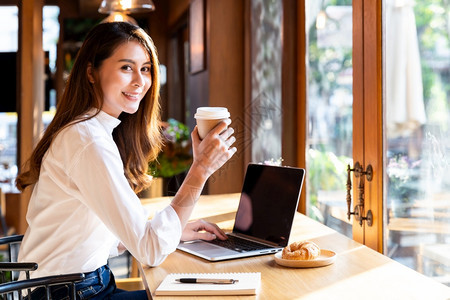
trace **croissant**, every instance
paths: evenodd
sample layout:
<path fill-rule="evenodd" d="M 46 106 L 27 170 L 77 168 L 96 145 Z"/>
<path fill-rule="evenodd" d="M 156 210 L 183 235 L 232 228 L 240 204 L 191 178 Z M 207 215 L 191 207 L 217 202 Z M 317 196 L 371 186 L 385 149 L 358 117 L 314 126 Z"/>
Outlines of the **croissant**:
<path fill-rule="evenodd" d="M 300 242 L 295 242 L 289 245 L 283 249 L 282 254 L 282 259 L 299 260 L 312 260 L 317 258 L 320 254 L 320 249 L 318 245 L 313 242 L 309 241 L 304 241 Z"/>

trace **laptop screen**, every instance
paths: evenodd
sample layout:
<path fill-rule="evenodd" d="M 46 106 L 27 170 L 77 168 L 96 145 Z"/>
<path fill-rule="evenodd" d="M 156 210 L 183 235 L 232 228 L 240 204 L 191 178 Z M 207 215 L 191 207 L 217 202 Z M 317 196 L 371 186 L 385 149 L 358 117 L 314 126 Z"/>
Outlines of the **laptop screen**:
<path fill-rule="evenodd" d="M 296 211 L 303 181 L 304 173 L 303 169 L 296 168 L 250 164 L 247 169 L 246 173 L 240 201 L 236 216 L 233 232 L 247 235 L 271 242 L 283 247 L 287 246 L 292 225 L 294 215 Z"/>

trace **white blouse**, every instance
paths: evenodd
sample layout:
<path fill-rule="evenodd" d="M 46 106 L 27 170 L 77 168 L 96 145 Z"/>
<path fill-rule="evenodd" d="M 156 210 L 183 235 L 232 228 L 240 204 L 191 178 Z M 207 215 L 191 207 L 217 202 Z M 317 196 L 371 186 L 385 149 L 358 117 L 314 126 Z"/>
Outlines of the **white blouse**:
<path fill-rule="evenodd" d="M 139 199 L 131 188 L 125 176 L 122 161 L 117 147 L 112 137 L 113 129 L 120 124 L 119 120 L 101 111 L 96 117 L 70 126 L 62 130 L 53 141 L 42 162 L 39 180 L 34 187 L 27 213 L 28 227 L 19 252 L 19 261 L 38 263 L 38 269 L 32 273 L 32 277 L 92 271 L 106 264 L 108 257 L 118 255 L 118 246 L 120 241 L 137 260 L 150 266 L 155 266 L 161 263 L 168 255 L 174 251 L 181 237 L 181 226 L 178 216 L 170 205 L 155 215 L 151 221 L 147 220 L 149 215 L 142 206 Z"/>

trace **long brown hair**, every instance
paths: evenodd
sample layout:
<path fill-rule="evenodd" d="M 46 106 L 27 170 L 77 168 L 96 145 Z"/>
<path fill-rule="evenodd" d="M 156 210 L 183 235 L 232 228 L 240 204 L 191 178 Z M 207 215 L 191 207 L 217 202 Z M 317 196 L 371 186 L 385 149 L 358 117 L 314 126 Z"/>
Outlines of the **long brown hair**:
<path fill-rule="evenodd" d="M 131 40 L 139 42 L 149 54 L 152 65 L 151 70 L 152 84 L 149 90 L 141 102 L 137 112 L 133 114 L 122 113 L 119 117 L 122 123 L 113 130 L 113 138 L 118 147 L 123 163 L 127 180 L 135 192 L 139 192 L 150 184 L 150 179 L 147 175 L 148 167 L 148 162 L 155 159 L 161 149 L 162 140 L 160 126 L 159 85 L 159 64 L 155 47 L 151 39 L 142 28 L 124 22 L 101 23 L 90 31 L 79 51 L 66 85 L 62 98 L 58 103 L 55 115 L 32 154 L 26 165 L 26 169 L 17 177 L 16 182 L 18 189 L 22 191 L 28 186 L 37 182 L 39 175 L 43 157 L 49 148 L 56 135 L 65 127 L 71 124 L 83 121 L 93 117 L 84 117 L 89 110 L 96 108 L 98 114 L 103 104 L 102 92 L 98 84 L 94 85 L 89 82 L 87 74 L 88 66 L 92 66 L 94 70 L 99 68 L 103 61 L 112 55 L 115 49 L 120 45 Z"/>

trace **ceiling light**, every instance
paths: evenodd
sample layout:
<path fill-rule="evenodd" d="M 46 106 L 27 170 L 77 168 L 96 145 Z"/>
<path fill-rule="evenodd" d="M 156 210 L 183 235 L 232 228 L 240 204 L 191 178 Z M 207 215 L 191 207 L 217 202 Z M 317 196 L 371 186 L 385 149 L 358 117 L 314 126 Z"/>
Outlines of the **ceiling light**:
<path fill-rule="evenodd" d="M 102 20 L 101 23 L 118 22 L 127 22 L 132 24 L 138 26 L 138 25 L 137 21 L 133 18 L 121 12 L 119 12 L 115 11 L 117 12 L 112 12 L 109 16 Z"/>
<path fill-rule="evenodd" d="M 101 13 L 105 14 L 109 14 L 115 12 L 121 12 L 126 14 L 133 13 L 141 13 L 150 12 L 155 10 L 155 6 L 152 0 L 103 0 L 98 10 Z"/>

